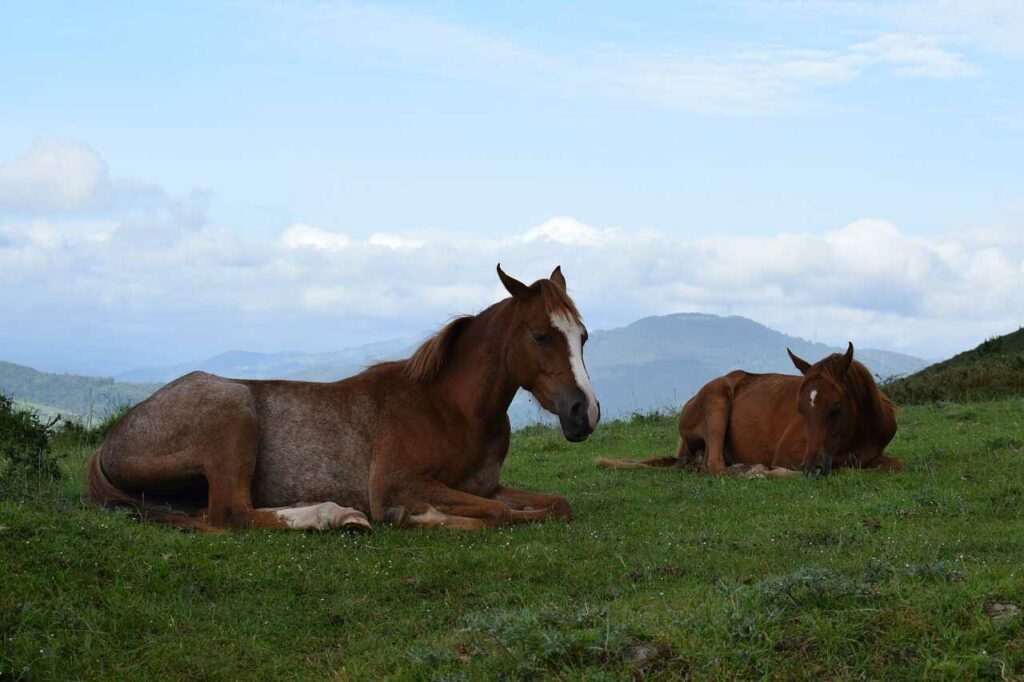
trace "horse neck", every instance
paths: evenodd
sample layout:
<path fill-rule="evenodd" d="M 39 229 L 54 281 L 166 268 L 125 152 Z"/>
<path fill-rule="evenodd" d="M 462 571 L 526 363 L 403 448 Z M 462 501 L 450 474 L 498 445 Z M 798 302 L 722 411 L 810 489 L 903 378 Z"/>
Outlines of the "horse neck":
<path fill-rule="evenodd" d="M 471 319 L 452 345 L 444 368 L 438 378 L 438 386 L 445 398 L 466 416 L 486 420 L 506 415 L 518 387 L 511 377 L 506 358 L 506 347 L 512 311 L 509 305 L 499 304 Z"/>

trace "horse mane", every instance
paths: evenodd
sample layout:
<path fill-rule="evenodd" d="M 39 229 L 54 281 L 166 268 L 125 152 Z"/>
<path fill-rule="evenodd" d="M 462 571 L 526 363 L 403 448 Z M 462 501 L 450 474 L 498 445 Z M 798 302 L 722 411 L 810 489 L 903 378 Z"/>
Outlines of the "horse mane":
<path fill-rule="evenodd" d="M 458 335 L 475 316 L 464 315 L 456 317 L 420 345 L 410 358 L 402 362 L 404 374 L 415 383 L 419 383 L 429 381 L 436 377 L 444 365 L 449 355 L 449 351 Z"/>
<path fill-rule="evenodd" d="M 454 318 L 420 345 L 408 359 L 379 363 L 372 367 L 393 366 L 400 366 L 404 375 L 415 383 L 428 382 L 436 378 L 449 359 L 451 348 L 459 336 L 471 321 L 489 313 L 502 304 L 516 299 L 512 298 L 501 301 L 489 307 L 477 315 L 463 315 Z M 547 313 L 563 313 L 577 323 L 582 324 L 580 315 L 575 305 L 563 288 L 549 280 L 539 280 L 529 287 L 530 296 L 539 296 Z"/>
<path fill-rule="evenodd" d="M 895 416 L 898 408 L 886 394 L 879 388 L 867 367 L 857 360 L 853 360 L 845 373 L 841 376 L 839 372 L 844 356 L 840 353 L 834 353 L 823 359 L 818 364 L 819 369 L 841 385 L 845 385 L 860 405 L 870 405 L 875 415 L 885 419 L 895 421 Z"/>

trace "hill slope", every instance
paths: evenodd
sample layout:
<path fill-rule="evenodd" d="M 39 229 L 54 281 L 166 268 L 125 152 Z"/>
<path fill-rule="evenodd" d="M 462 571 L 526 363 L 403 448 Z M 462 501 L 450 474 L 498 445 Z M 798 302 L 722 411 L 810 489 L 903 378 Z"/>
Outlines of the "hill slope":
<path fill-rule="evenodd" d="M 922 403 L 943 400 L 962 401 L 1024 394 L 1024 327 L 1014 332 L 987 340 L 975 348 L 957 355 L 947 360 L 930 366 L 912 375 L 885 383 L 885 391 L 900 404 Z"/>
<path fill-rule="evenodd" d="M 786 353 L 787 347 L 811 361 L 842 349 L 789 336 L 745 318 L 694 314 L 678 314 L 641 319 L 623 328 L 592 332 L 586 349 L 586 362 L 606 419 L 659 409 L 675 410 L 707 380 L 739 367 L 753 372 L 795 373 Z M 351 376 L 372 362 L 409 356 L 417 345 L 407 340 L 395 340 L 324 353 L 281 352 L 273 354 L 231 351 L 200 362 L 137 370 L 119 375 L 119 379 L 150 383 L 128 383 L 70 375 L 52 375 L 7 364 L 9 374 L 20 371 L 15 379 L 4 382 L 0 371 L 0 389 L 20 401 L 85 415 L 99 407 L 101 414 L 114 403 L 139 401 L 165 382 L 197 369 L 225 376 L 250 379 L 283 378 L 300 380 L 331 381 Z M 879 376 L 906 374 L 923 368 L 925 361 L 897 353 L 857 348 L 857 357 Z M 513 423 L 522 424 L 543 418 L 544 414 L 523 391 L 510 409 Z"/>
<path fill-rule="evenodd" d="M 414 342 L 408 339 L 398 339 L 357 346 L 327 353 L 308 353 L 289 351 L 274 353 L 262 353 L 242 351 L 229 351 L 205 360 L 169 366 L 136 369 L 117 375 L 117 380 L 128 382 L 168 382 L 191 371 L 200 370 L 227 377 L 250 379 L 285 378 L 301 380 L 324 381 L 334 380 L 357 373 L 371 362 L 405 356 L 402 352 Z"/>
<path fill-rule="evenodd" d="M 159 387 L 159 383 L 121 383 L 109 378 L 89 377 L 71 374 L 60 374 L 44 373 L 28 367 L 0 361 L 0 393 L 44 413 L 61 413 L 77 417 L 86 418 L 91 416 L 102 417 L 121 404 L 138 402 L 146 398 Z"/>
<path fill-rule="evenodd" d="M 676 410 L 708 380 L 735 369 L 761 373 L 774 372 L 792 374 L 796 372 L 786 352 L 786 348 L 812 362 L 842 349 L 789 336 L 749 319 L 737 316 L 723 317 L 707 314 L 682 313 L 644 318 L 622 328 L 592 332 L 586 348 L 586 361 L 596 393 L 601 401 L 603 417 L 612 419 L 657 409 Z M 856 355 L 876 376 L 885 377 L 917 371 L 928 364 L 923 360 L 894 352 L 857 348 Z M 522 392 L 512 408 L 513 422 L 535 420 L 541 413 Z"/>

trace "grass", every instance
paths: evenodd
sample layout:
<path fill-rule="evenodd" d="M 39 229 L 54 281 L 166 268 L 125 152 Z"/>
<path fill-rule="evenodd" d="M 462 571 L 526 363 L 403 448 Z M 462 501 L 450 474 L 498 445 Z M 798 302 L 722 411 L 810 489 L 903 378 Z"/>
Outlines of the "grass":
<path fill-rule="evenodd" d="M 125 515 L 83 507 L 79 501 L 85 450 L 75 450 L 63 462 L 70 474 L 18 500 L 0 500 L 0 679 L 408 680 L 696 678 L 852 679 L 1007 678 L 1024 674 L 1024 628 L 1016 608 L 1024 605 L 1024 401 L 1019 399 L 905 408 L 891 452 L 907 463 L 906 473 L 889 476 L 847 472 L 825 479 L 750 480 L 709 478 L 679 471 L 605 471 L 592 466 L 595 455 L 640 457 L 674 451 L 673 419 L 652 417 L 605 425 L 584 445 L 569 445 L 553 430 L 537 427 L 515 433 L 505 482 L 566 494 L 575 505 L 576 521 L 469 534 L 382 528 L 369 536 L 255 531 L 216 535 L 181 533 L 135 522 Z"/>

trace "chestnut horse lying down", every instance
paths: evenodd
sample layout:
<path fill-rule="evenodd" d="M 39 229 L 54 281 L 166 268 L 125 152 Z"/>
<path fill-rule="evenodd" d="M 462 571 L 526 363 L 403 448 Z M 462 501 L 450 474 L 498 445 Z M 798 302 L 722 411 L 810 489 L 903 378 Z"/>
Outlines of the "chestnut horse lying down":
<path fill-rule="evenodd" d="M 852 342 L 845 354 L 833 354 L 812 365 L 788 351 L 791 359 L 803 377 L 775 374 L 754 374 L 739 370 L 712 380 L 684 405 L 678 419 L 680 440 L 676 456 L 633 460 L 598 459 L 598 464 L 610 468 L 659 467 L 683 466 L 714 474 L 735 473 L 759 476 L 784 476 L 802 472 L 828 475 L 834 466 L 890 471 L 902 470 L 902 463 L 882 452 L 896 433 L 895 406 L 876 386 L 870 372 L 854 358 Z"/>
<path fill-rule="evenodd" d="M 508 488 L 499 484 L 499 473 L 509 448 L 510 428 L 507 410 L 518 388 L 528 389 L 545 409 L 558 415 L 566 439 L 584 441 L 599 422 L 600 412 L 583 360 L 582 348 L 587 336 L 560 269 L 529 286 L 505 274 L 498 265 L 498 275 L 511 296 L 475 315 L 456 318 L 422 345 L 408 360 L 378 364 L 351 378 L 333 383 L 233 380 L 196 371 L 176 380 L 130 410 L 114 427 L 88 464 L 88 495 L 98 505 L 129 505 L 145 518 L 184 528 L 268 527 L 273 528 L 370 528 L 368 518 L 403 525 L 472 529 L 553 518 L 571 518 L 571 506 L 564 497 Z"/>

